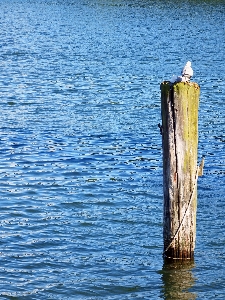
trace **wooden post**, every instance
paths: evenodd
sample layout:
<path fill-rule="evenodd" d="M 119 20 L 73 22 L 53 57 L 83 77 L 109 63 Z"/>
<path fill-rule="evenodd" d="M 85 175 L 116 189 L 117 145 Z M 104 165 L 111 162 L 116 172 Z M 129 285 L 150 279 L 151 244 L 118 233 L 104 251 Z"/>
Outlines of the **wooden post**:
<path fill-rule="evenodd" d="M 163 149 L 163 181 L 164 203 L 164 226 L 163 230 L 164 246 L 164 256 L 175 259 L 189 259 L 193 258 L 195 245 L 196 233 L 197 186 L 198 171 L 197 162 L 198 134 L 198 112 L 200 88 L 197 83 L 189 82 L 181 82 L 173 84 L 169 82 L 163 82 L 160 87 L 161 89 L 161 103 L 162 125 L 161 129 Z"/>

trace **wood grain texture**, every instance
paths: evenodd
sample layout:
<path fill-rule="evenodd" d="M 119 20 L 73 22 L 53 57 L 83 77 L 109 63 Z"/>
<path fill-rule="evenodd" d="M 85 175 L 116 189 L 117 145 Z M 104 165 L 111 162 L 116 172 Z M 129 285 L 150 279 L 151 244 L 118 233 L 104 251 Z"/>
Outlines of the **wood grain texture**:
<path fill-rule="evenodd" d="M 196 220 L 197 198 L 197 186 L 196 188 L 189 209 L 188 207 L 193 189 L 196 180 L 197 160 L 198 138 L 198 113 L 200 89 L 198 84 L 182 82 L 171 85 L 168 81 L 161 84 L 161 103 L 162 125 L 163 161 L 163 181 L 164 203 L 164 227 L 163 231 L 164 243 L 164 253 L 167 257 L 178 258 L 192 258 L 194 253 L 196 234 Z M 176 235 L 176 233 L 179 227 L 179 231 Z M 184 220 L 182 221 L 184 215 Z"/>

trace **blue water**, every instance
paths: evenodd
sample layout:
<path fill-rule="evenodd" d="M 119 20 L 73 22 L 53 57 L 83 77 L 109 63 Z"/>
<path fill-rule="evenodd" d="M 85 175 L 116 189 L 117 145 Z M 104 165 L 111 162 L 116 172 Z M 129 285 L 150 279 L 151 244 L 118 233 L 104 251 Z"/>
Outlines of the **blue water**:
<path fill-rule="evenodd" d="M 225 1 L 191 1 L 111 0 L 45 0 L 0 0 L 0 202 L 0 299 L 211 299 L 225 299 L 225 239 L 224 235 L 225 193 L 225 116 L 224 112 L 225 92 L 225 28 L 224 23 Z M 204 175 L 198 181 L 197 239 L 194 263 L 165 265 L 161 254 L 163 249 L 162 226 L 163 207 L 161 138 L 157 124 L 161 122 L 160 109 L 160 83 L 179 73 L 187 60 L 191 60 L 194 71 L 193 80 L 201 86 L 199 117 L 199 160 L 205 155 Z"/>

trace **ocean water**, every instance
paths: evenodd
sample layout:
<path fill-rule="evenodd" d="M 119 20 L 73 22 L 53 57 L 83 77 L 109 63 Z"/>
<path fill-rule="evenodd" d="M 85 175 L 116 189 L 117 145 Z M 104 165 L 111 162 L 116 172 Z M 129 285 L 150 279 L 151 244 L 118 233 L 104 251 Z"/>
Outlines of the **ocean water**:
<path fill-rule="evenodd" d="M 0 204 L 0 299 L 177 299 L 225 299 L 225 239 L 224 235 L 225 193 L 225 115 L 224 111 L 225 89 L 225 74 L 224 70 L 225 50 L 225 1 L 194 1 L 108 0 L 0 0 Z M 160 95 L 160 83 L 180 71 L 187 60 L 191 60 L 194 71 L 193 80 L 201 86 L 199 117 L 199 162 L 205 154 L 204 174 L 198 181 L 197 239 L 194 262 L 167 264 L 162 257 L 163 245 L 162 228 L 163 204 L 161 136 L 157 125 L 161 120 Z"/>

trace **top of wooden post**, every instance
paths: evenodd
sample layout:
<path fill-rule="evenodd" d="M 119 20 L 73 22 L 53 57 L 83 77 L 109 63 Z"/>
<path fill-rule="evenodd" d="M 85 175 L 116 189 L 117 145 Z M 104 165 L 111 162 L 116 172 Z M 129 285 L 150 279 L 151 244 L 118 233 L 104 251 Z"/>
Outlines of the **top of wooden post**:
<path fill-rule="evenodd" d="M 170 86 L 172 89 L 172 87 L 177 85 L 182 86 L 182 85 L 185 86 L 190 86 L 190 87 L 194 86 L 195 89 L 200 89 L 200 85 L 199 87 L 198 83 L 189 81 L 190 82 L 178 82 L 172 83 L 169 81 L 163 81 L 160 86 L 161 91 L 164 88 L 162 87 L 166 87 Z"/>

